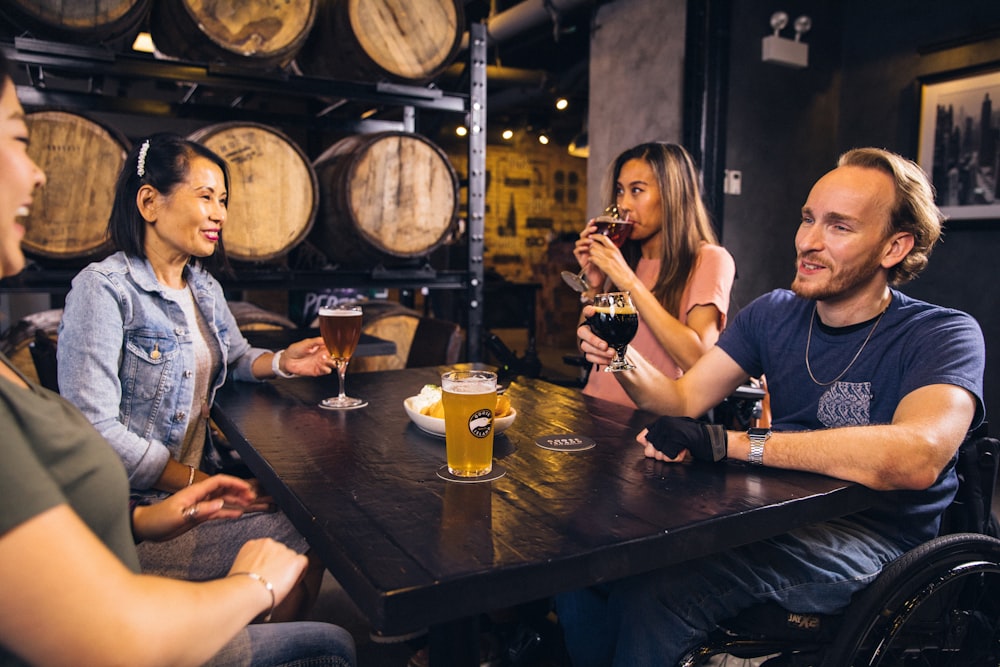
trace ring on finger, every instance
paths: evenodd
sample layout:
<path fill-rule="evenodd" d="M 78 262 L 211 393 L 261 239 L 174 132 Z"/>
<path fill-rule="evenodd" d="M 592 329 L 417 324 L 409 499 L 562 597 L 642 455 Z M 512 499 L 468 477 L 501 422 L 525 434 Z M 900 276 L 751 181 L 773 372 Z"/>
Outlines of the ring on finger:
<path fill-rule="evenodd" d="M 182 513 L 185 521 L 192 523 L 196 521 L 199 511 L 198 504 L 194 504 L 184 509 Z"/>

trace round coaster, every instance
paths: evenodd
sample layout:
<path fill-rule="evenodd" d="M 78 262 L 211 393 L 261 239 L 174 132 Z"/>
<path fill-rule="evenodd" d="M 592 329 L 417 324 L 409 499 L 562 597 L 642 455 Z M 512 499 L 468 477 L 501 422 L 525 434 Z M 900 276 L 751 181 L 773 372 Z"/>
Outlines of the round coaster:
<path fill-rule="evenodd" d="M 476 483 L 492 481 L 501 478 L 506 475 L 507 471 L 504 467 L 494 463 L 491 471 L 487 474 L 475 477 L 462 477 L 452 474 L 448 469 L 447 465 L 442 466 L 436 472 L 439 477 L 447 481 L 463 483 Z"/>
<path fill-rule="evenodd" d="M 596 442 L 592 439 L 586 436 L 571 434 L 555 434 L 536 437 L 535 444 L 539 447 L 550 450 L 567 452 L 588 450 L 596 446 Z"/>

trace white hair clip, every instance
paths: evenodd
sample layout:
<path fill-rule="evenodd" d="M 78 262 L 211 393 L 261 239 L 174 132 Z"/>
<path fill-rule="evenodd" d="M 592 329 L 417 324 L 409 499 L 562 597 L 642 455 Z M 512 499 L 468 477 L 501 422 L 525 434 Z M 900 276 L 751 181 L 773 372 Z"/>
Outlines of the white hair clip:
<path fill-rule="evenodd" d="M 137 159 L 137 174 L 140 178 L 144 176 L 145 172 L 145 162 L 150 143 L 148 139 L 146 139 L 140 148 Z"/>

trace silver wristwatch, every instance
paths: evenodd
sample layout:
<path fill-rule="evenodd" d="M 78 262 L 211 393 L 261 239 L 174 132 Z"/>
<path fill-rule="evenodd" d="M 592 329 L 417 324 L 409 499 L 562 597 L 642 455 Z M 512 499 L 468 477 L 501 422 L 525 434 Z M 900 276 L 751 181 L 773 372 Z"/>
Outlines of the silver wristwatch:
<path fill-rule="evenodd" d="M 771 429 L 767 428 L 750 428 L 747 432 L 750 443 L 748 460 L 751 465 L 763 465 L 764 444 L 771 436 Z"/>

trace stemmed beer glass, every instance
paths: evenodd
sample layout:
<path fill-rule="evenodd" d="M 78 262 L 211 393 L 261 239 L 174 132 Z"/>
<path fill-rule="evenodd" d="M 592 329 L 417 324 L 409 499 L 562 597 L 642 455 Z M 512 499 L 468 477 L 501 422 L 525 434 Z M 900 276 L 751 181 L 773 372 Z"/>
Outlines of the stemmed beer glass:
<path fill-rule="evenodd" d="M 603 214 L 594 219 L 593 223 L 598 227 L 594 233 L 607 236 L 619 249 L 630 236 L 633 228 L 633 223 L 628 220 L 628 215 L 624 220 L 619 218 L 617 206 L 613 205 L 607 208 Z M 589 261 L 578 274 L 570 271 L 562 271 L 561 275 L 563 279 L 571 288 L 580 293 L 586 292 L 589 286 L 585 279 L 586 272 L 589 267 Z"/>
<path fill-rule="evenodd" d="M 345 391 L 345 378 L 347 366 L 359 342 L 362 325 L 362 307 L 357 305 L 342 305 L 331 308 L 321 308 L 318 313 L 321 334 L 329 354 L 335 362 L 339 378 L 339 395 L 325 399 L 319 403 L 320 407 L 327 409 L 348 409 L 364 407 L 368 403 L 362 399 L 346 396 Z"/>
<path fill-rule="evenodd" d="M 597 311 L 585 321 L 594 333 L 608 343 L 617 352 L 610 365 L 605 367 L 605 372 L 615 372 L 631 370 L 636 367 L 624 359 L 625 350 L 637 332 L 638 324 L 638 314 L 631 300 L 629 291 L 596 294 L 593 306 Z"/>

